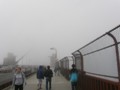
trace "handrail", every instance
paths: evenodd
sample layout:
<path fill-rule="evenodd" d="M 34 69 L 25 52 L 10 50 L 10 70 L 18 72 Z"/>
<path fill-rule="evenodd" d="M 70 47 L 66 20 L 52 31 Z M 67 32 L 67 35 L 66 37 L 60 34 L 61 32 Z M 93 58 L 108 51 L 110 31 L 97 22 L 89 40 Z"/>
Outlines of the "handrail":
<path fill-rule="evenodd" d="M 118 80 L 118 76 L 113 76 L 100 74 L 90 72 L 86 72 L 85 70 L 85 73 L 94 75 L 107 77 L 112 78 L 117 78 Z"/>

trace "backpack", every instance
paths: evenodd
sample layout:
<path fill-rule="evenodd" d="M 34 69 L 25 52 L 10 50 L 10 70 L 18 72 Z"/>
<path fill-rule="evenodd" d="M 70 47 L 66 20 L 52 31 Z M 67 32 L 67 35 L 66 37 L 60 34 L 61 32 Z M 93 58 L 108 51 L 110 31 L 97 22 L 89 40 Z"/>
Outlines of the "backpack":
<path fill-rule="evenodd" d="M 49 78 L 53 77 L 53 73 L 52 70 L 46 70 L 45 75 L 45 77 L 49 77 Z"/>
<path fill-rule="evenodd" d="M 78 74 L 76 72 L 72 72 L 74 73 L 71 73 L 70 77 L 70 81 L 73 82 L 77 82 L 78 78 Z"/>

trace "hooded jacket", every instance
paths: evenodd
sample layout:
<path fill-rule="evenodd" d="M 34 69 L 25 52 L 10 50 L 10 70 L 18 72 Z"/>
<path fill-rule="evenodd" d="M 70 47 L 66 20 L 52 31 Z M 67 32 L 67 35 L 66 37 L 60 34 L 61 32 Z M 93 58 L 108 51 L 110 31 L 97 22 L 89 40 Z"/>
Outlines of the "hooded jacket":
<path fill-rule="evenodd" d="M 44 79 L 44 73 L 42 67 L 43 66 L 40 66 L 37 72 L 37 79 Z"/>

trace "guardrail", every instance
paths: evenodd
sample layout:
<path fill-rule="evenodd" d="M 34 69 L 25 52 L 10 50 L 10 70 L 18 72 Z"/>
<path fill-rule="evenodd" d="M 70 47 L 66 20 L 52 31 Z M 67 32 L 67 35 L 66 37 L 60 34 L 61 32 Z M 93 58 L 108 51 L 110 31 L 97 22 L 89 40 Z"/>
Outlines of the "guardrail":
<path fill-rule="evenodd" d="M 81 75 L 79 76 L 78 87 L 77 85 L 78 90 L 120 90 L 120 83 L 119 82 L 115 82 L 113 81 L 107 80 L 92 76 L 88 75 Z"/>
<path fill-rule="evenodd" d="M 80 73 L 79 77 L 78 86 L 78 90 L 112 90 L 120 90 L 120 52 L 119 54 L 120 48 L 120 25 L 118 25 L 118 26 L 109 31 L 92 41 L 81 48 L 72 53 L 72 54 L 75 58 L 75 63 Z"/>
<path fill-rule="evenodd" d="M 81 48 L 72 53 L 72 54 L 74 57 L 73 62 L 76 66 L 79 72 L 79 78 L 78 83 L 77 90 L 120 90 L 120 52 L 120 25 L 118 25 L 118 26 L 109 31 L 92 41 Z M 69 71 L 70 69 L 68 68 L 69 60 L 66 60 L 66 58 L 64 58 L 59 61 L 61 65 L 60 64 L 61 70 L 62 75 L 69 79 Z"/>

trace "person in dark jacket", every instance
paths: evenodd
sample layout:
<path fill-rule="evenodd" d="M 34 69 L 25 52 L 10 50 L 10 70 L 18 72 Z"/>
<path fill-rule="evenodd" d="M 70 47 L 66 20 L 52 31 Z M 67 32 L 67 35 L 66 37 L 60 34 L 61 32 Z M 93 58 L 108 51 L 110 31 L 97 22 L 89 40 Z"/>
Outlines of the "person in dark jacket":
<path fill-rule="evenodd" d="M 38 86 L 39 86 L 38 90 L 41 89 L 42 89 L 42 79 L 44 79 L 44 74 L 42 66 L 39 66 L 39 68 L 37 72 L 37 78 L 39 83 Z"/>
<path fill-rule="evenodd" d="M 46 90 L 50 90 L 51 90 L 51 83 L 53 75 L 53 72 L 50 68 L 50 66 L 47 66 L 47 71 L 46 69 L 44 76 L 45 74 L 46 80 Z M 49 89 L 48 89 L 48 85 L 49 85 Z"/>

